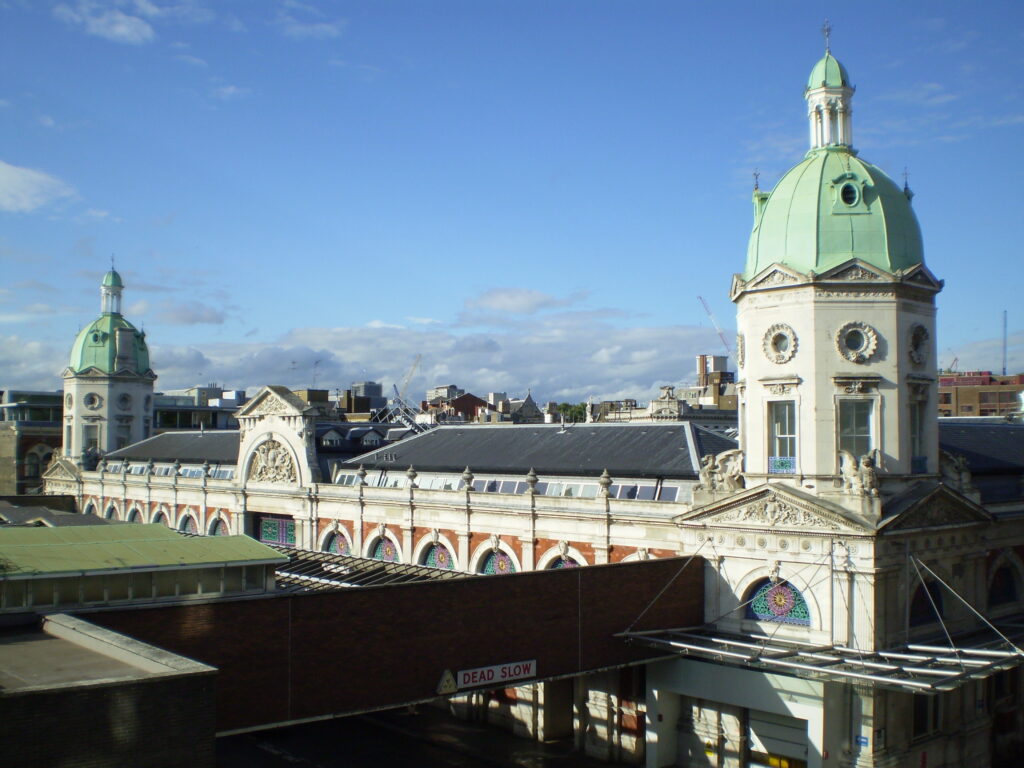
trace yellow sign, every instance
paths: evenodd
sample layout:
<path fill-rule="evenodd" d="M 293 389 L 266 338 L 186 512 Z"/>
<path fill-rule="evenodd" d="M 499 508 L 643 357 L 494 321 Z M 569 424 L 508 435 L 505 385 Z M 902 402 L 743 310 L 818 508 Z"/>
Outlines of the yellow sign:
<path fill-rule="evenodd" d="M 456 683 L 455 678 L 451 671 L 446 669 L 443 674 L 437 688 L 437 693 L 441 695 L 456 693 L 458 689 Z"/>

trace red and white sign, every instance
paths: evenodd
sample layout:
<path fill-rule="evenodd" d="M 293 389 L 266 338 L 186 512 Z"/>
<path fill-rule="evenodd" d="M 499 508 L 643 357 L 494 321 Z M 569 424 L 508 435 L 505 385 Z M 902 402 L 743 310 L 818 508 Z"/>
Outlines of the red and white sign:
<path fill-rule="evenodd" d="M 456 686 L 460 689 L 490 685 L 499 685 L 505 682 L 536 677 L 536 660 L 512 662 L 485 667 L 465 670 L 459 670 L 456 674 Z"/>

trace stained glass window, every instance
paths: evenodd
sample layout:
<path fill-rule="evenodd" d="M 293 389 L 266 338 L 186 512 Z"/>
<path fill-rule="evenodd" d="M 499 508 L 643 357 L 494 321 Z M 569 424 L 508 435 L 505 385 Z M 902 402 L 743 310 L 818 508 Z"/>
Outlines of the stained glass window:
<path fill-rule="evenodd" d="M 210 529 L 210 535 L 217 536 L 228 535 L 228 529 L 223 520 L 216 519 Z"/>
<path fill-rule="evenodd" d="M 86 506 L 84 514 L 89 515 L 95 515 L 96 511 L 95 507 L 91 502 Z"/>
<path fill-rule="evenodd" d="M 105 518 L 108 519 L 117 519 L 116 510 L 115 506 L 111 506 L 106 509 Z"/>
<path fill-rule="evenodd" d="M 141 523 L 142 521 L 140 512 L 136 509 L 132 509 L 128 517 L 128 522 L 133 523 Z"/>
<path fill-rule="evenodd" d="M 198 529 L 195 521 L 191 516 L 187 516 L 180 522 L 180 531 L 191 534 L 198 534 Z"/>
<path fill-rule="evenodd" d="M 328 536 L 325 549 L 331 553 L 343 555 L 350 555 L 350 547 L 348 541 L 343 535 L 337 533 L 333 533 Z"/>
<path fill-rule="evenodd" d="M 454 570 L 454 559 L 447 547 L 443 544 L 432 544 L 426 551 L 422 560 L 422 564 L 431 567 L 450 570 Z"/>
<path fill-rule="evenodd" d="M 575 568 L 580 566 L 574 559 L 560 556 L 553 561 L 548 567 L 552 569 Z"/>
<path fill-rule="evenodd" d="M 294 520 L 282 518 L 261 517 L 257 519 L 257 528 L 260 541 L 290 546 L 294 546 L 296 542 L 295 533 L 295 524 Z"/>
<path fill-rule="evenodd" d="M 166 517 L 162 512 L 158 512 L 153 519 L 153 524 L 166 524 Z"/>
<path fill-rule="evenodd" d="M 496 552 L 491 552 L 484 560 L 480 570 L 483 574 L 500 574 L 513 573 L 517 570 L 510 556 L 503 552 L 498 551 Z"/>
<path fill-rule="evenodd" d="M 752 589 L 753 598 L 747 605 L 747 618 L 805 626 L 810 626 L 809 609 L 803 596 L 799 590 L 787 582 L 781 581 L 774 583 L 766 578 Z"/>
<path fill-rule="evenodd" d="M 373 552 L 373 559 L 381 560 L 387 562 L 398 562 L 398 555 L 396 545 L 385 537 L 378 540 Z"/>

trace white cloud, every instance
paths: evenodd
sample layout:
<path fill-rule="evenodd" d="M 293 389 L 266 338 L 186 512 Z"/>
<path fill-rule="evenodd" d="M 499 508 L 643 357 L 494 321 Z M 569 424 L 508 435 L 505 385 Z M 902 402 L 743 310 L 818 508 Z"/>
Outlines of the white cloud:
<path fill-rule="evenodd" d="M 157 315 L 159 321 L 172 325 L 224 324 L 226 317 L 225 312 L 220 309 L 194 301 L 181 302 L 177 301 L 166 301 L 161 304 L 160 310 Z"/>
<path fill-rule="evenodd" d="M 412 324 L 421 325 L 434 325 L 439 324 L 442 322 L 436 319 L 425 317 L 411 317 L 411 316 L 404 319 Z"/>
<path fill-rule="evenodd" d="M 468 311 L 485 311 L 512 314 L 533 314 L 541 310 L 567 306 L 576 302 L 583 298 L 583 294 L 577 293 L 565 298 L 559 298 L 533 289 L 511 288 L 499 288 L 489 290 L 472 299 L 466 301 L 465 306 Z"/>
<path fill-rule="evenodd" d="M 74 189 L 59 179 L 42 171 L 16 166 L 0 161 L 0 210 L 12 212 L 29 212 L 63 198 L 75 196 Z"/>
<path fill-rule="evenodd" d="M 208 66 L 207 62 L 203 59 L 189 54 L 181 54 L 174 57 L 180 61 L 194 66 L 203 67 Z"/>
<path fill-rule="evenodd" d="M 315 6 L 293 0 L 285 0 L 279 10 L 274 23 L 278 26 L 285 35 L 294 39 L 327 39 L 336 38 L 340 36 L 347 22 L 343 19 L 330 20 Z"/>
<path fill-rule="evenodd" d="M 366 323 L 366 328 L 377 329 L 381 329 L 385 328 L 392 329 L 403 329 L 403 326 L 395 324 L 388 323 L 384 321 L 375 319 Z"/>
<path fill-rule="evenodd" d="M 78 0 L 74 6 L 62 3 L 56 6 L 53 11 L 54 17 L 66 23 L 83 28 L 87 34 L 102 38 L 110 41 L 134 45 L 140 45 L 152 41 L 155 37 L 155 30 L 145 19 L 125 13 L 118 8 L 102 4 L 93 0 Z M 153 6 L 149 3 L 135 3 L 136 12 L 142 11 L 143 15 L 152 15 L 147 13 Z"/>
<path fill-rule="evenodd" d="M 227 101 L 245 97 L 251 93 L 251 89 L 232 85 L 226 85 L 214 89 L 213 94 L 216 98 Z"/>
<path fill-rule="evenodd" d="M 55 126 L 56 122 L 51 116 L 47 115 L 40 115 L 38 118 L 38 123 L 44 127 L 50 128 Z"/>

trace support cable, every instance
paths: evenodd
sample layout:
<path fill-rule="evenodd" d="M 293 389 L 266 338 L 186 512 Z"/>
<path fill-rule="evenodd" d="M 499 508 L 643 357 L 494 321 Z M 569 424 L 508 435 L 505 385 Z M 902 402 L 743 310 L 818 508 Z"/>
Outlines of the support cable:
<path fill-rule="evenodd" d="M 959 600 L 986 625 L 991 629 L 1019 655 L 1024 656 L 1024 651 L 997 628 L 983 615 L 977 610 L 964 598 L 951 587 L 947 584 L 930 568 L 923 562 L 918 560 L 921 566 L 926 570 L 941 584 L 948 590 Z"/>
<path fill-rule="evenodd" d="M 689 557 L 679 570 L 663 587 L 659 592 L 638 615 L 625 631 L 626 633 L 630 632 L 633 628 L 648 611 L 653 605 L 682 573 L 693 560 L 707 542 L 706 538 L 695 551 Z"/>
<path fill-rule="evenodd" d="M 965 669 L 961 655 L 960 649 L 955 646 L 952 639 L 943 617 L 936 604 L 930 590 L 921 573 L 916 557 L 911 556 L 911 560 L 926 595 L 947 639 L 950 648 L 960 662 L 961 670 Z M 912 596 L 908 595 L 908 598 Z"/>

